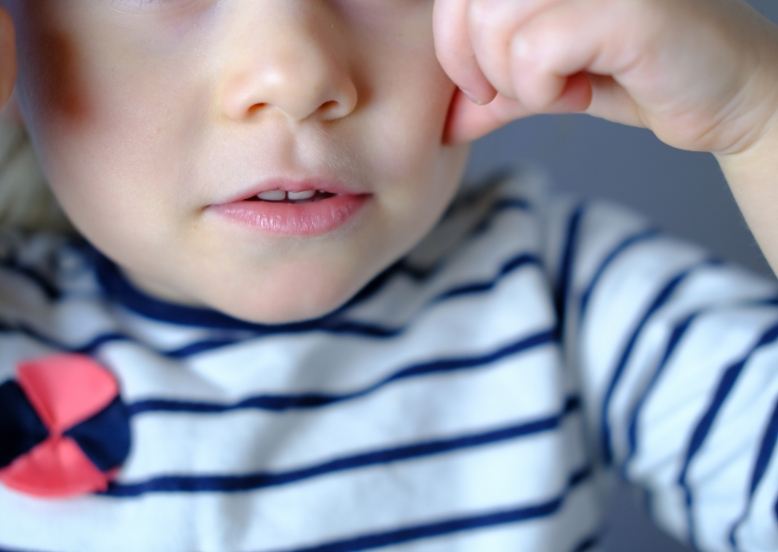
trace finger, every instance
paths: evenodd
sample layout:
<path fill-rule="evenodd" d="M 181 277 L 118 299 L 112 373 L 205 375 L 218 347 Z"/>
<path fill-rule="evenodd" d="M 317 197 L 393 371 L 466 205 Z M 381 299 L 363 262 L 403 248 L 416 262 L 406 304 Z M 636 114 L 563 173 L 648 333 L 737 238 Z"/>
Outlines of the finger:
<path fill-rule="evenodd" d="M 583 71 L 604 75 L 619 75 L 635 64 L 641 54 L 645 31 L 634 23 L 635 15 L 623 13 L 624 2 L 603 2 L 608 6 L 613 6 L 612 10 L 603 14 L 600 9 L 593 9 L 595 4 L 604 4 L 590 0 L 569 0 L 557 4 L 533 17 L 518 29 L 511 45 L 512 55 L 512 75 L 516 98 L 529 108 L 541 113 L 556 102 L 567 76 Z"/>
<path fill-rule="evenodd" d="M 564 88 L 557 102 L 547 109 L 545 113 L 571 113 L 580 112 L 619 123 L 643 128 L 647 126 L 641 115 L 639 107 L 630 94 L 610 76 L 587 73 L 579 73 L 568 78 Z M 538 113 L 522 106 L 518 101 L 498 95 L 490 104 L 483 106 L 475 105 L 463 97 L 454 99 L 444 134 L 444 143 L 457 144 L 471 142 L 515 120 Z"/>
<path fill-rule="evenodd" d="M 620 83 L 614 80 L 611 76 L 603 75 L 587 74 L 592 87 L 592 99 L 585 113 L 617 123 L 639 127 L 648 127 L 643 119 L 638 104 Z"/>
<path fill-rule="evenodd" d="M 495 89 L 501 94 L 510 98 L 516 98 L 513 82 L 511 76 L 511 42 L 517 31 L 525 22 L 544 10 L 564 0 L 471 0 L 468 13 L 469 33 L 474 54 L 481 71 Z"/>
<path fill-rule="evenodd" d="M 452 102 L 443 137 L 443 144 L 457 145 L 471 142 L 501 127 L 515 119 L 530 114 L 515 101 L 498 94 L 488 105 L 477 105 L 468 100 L 463 94 L 458 92 Z"/>
<path fill-rule="evenodd" d="M 444 144 L 459 144 L 471 142 L 502 127 L 511 122 L 537 113 L 527 108 L 517 101 L 498 94 L 488 105 L 478 106 L 467 99 L 459 92 L 453 99 L 443 137 Z M 558 101 L 547 110 L 548 113 L 565 113 L 581 111 L 591 102 L 592 88 L 585 72 L 569 77 Z"/>
<path fill-rule="evenodd" d="M 433 32 L 436 55 L 441 66 L 452 81 L 460 88 L 468 92 L 472 97 L 481 98 L 486 101 L 494 97 L 496 92 L 479 68 L 476 58 L 472 50 L 467 19 L 468 5 L 472 0 L 435 0 L 433 7 Z"/>

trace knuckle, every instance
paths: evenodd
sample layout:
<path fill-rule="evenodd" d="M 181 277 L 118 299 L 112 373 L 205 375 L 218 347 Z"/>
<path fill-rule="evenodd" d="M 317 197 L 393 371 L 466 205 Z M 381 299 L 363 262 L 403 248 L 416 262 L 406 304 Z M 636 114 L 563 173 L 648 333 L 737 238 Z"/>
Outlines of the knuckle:
<path fill-rule="evenodd" d="M 500 11 L 495 4 L 495 0 L 471 0 L 468 7 L 468 18 L 472 23 L 482 25 L 494 25 L 500 18 Z"/>
<path fill-rule="evenodd" d="M 510 47 L 515 7 L 506 6 L 505 0 L 472 0 L 469 6 L 470 11 L 469 15 L 470 35 L 474 54 L 482 76 L 479 80 L 485 78 L 494 89 L 504 95 L 512 94 L 510 54 Z"/>

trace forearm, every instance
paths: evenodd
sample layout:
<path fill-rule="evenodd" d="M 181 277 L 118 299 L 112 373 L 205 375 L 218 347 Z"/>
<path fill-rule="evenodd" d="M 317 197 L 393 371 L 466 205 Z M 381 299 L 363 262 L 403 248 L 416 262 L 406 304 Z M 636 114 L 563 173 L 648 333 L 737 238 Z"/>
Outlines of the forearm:
<path fill-rule="evenodd" d="M 767 261 L 775 274 L 778 275 L 778 113 L 775 121 L 759 141 L 746 151 L 732 155 L 715 155 L 716 159 L 732 191 L 734 197 Z"/>

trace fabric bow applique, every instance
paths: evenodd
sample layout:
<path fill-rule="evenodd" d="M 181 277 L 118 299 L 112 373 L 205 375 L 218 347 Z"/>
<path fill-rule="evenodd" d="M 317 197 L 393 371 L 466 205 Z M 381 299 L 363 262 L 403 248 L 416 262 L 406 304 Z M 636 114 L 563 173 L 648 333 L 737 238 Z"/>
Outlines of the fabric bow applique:
<path fill-rule="evenodd" d="M 128 455 L 130 447 L 130 432 L 128 412 L 118 393 L 118 384 L 113 374 L 88 356 L 73 354 L 58 354 L 20 363 L 17 370 L 17 378 L 0 384 L 0 482 L 17 491 L 38 497 L 63 498 L 105 490 Z"/>

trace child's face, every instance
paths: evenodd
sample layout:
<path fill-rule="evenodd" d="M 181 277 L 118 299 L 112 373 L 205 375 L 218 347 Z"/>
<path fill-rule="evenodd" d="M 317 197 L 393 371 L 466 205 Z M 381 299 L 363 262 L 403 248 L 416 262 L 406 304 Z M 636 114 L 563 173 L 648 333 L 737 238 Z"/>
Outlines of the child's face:
<path fill-rule="evenodd" d="M 432 0 L 0 0 L 11 11 L 16 26 L 18 53 L 17 101 L 43 170 L 66 213 L 87 239 L 123 267 L 135 284 L 156 296 L 181 303 L 211 307 L 244 320 L 273 323 L 314 317 L 340 306 L 380 271 L 416 244 L 439 218 L 457 190 L 469 147 L 444 145 L 441 140 L 454 87 L 436 61 L 432 32 Z M 312 177 L 329 175 L 372 195 L 360 214 L 340 229 L 314 237 L 276 236 L 215 216 L 210 208 L 272 176 Z"/>

